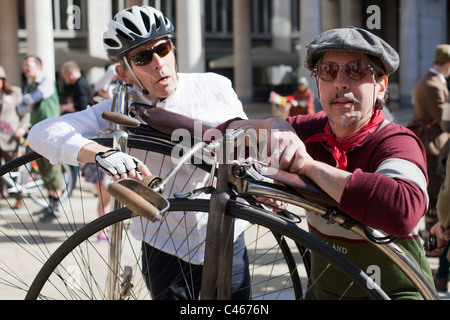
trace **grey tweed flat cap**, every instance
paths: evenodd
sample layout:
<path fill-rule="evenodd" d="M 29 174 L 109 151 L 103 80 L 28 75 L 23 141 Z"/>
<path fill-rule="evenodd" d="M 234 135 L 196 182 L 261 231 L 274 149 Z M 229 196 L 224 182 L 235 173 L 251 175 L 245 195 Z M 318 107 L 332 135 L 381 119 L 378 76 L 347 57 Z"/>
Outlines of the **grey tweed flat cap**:
<path fill-rule="evenodd" d="M 364 29 L 353 27 L 348 27 L 329 30 L 324 32 L 315 38 L 307 47 L 306 68 L 312 72 L 321 56 L 328 51 L 342 51 L 359 52 L 379 58 L 383 64 L 386 74 L 389 75 L 395 71 L 399 66 L 400 61 L 398 53 L 386 42 L 377 36 Z"/>

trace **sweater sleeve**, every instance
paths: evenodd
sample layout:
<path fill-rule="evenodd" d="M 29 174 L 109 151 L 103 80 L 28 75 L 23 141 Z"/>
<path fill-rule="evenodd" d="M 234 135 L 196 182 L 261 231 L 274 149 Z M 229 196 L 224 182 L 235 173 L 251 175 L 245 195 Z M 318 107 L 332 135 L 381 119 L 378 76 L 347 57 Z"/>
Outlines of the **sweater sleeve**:
<path fill-rule="evenodd" d="M 414 134 L 405 128 L 393 124 L 389 124 L 373 138 L 368 142 L 369 147 L 351 156 L 353 161 L 357 161 L 351 171 L 352 175 L 345 188 L 339 204 L 339 208 L 360 222 L 394 236 L 403 237 L 417 234 L 417 225 L 428 209 L 428 200 L 427 186 L 428 182 L 425 151 L 421 143 Z"/>
<path fill-rule="evenodd" d="M 357 169 L 353 173 L 351 178 L 347 184 L 340 202 L 339 208 L 360 222 L 376 229 L 382 230 L 388 234 L 402 237 L 407 236 L 412 233 L 427 210 L 427 205 L 426 182 L 424 176 L 420 177 L 419 169 L 416 177 L 405 179 L 402 174 L 392 177 L 377 173 L 367 173 Z"/>

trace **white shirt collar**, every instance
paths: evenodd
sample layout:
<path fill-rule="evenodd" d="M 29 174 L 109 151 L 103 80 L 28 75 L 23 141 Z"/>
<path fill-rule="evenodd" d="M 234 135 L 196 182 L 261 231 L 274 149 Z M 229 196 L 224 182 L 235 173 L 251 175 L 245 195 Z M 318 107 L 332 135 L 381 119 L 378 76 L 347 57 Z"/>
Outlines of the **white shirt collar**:
<path fill-rule="evenodd" d="M 443 74 L 439 72 L 433 68 L 430 68 L 430 72 L 431 72 L 439 76 L 439 77 L 444 84 L 447 84 L 446 80 Z"/>

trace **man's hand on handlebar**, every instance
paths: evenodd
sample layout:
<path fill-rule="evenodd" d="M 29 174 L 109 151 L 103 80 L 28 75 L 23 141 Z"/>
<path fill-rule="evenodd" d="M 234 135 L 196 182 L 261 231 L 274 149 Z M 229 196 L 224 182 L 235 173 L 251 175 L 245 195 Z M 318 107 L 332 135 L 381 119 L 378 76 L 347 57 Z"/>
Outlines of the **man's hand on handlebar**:
<path fill-rule="evenodd" d="M 149 170 L 145 164 L 141 161 L 134 157 L 115 149 L 109 149 L 104 151 L 98 152 L 95 157 L 95 161 L 101 170 L 107 174 L 111 176 L 116 180 L 127 178 L 134 179 L 138 181 L 142 181 L 143 177 L 149 176 L 151 174 Z"/>

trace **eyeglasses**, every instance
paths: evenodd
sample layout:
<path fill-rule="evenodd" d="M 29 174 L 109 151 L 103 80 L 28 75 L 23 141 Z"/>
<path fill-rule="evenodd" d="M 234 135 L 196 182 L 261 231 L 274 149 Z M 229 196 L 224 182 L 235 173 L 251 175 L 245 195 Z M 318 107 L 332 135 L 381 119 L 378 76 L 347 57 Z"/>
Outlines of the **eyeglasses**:
<path fill-rule="evenodd" d="M 162 43 L 149 50 L 144 50 L 129 58 L 128 57 L 128 61 L 132 61 L 135 66 L 143 66 L 147 65 L 152 62 L 154 53 L 155 53 L 160 57 L 162 58 L 169 54 L 172 50 L 172 43 L 169 39 L 168 41 Z"/>
<path fill-rule="evenodd" d="M 341 66 L 345 66 L 345 72 L 347 76 L 353 80 L 362 80 L 366 76 L 369 71 L 373 73 L 372 66 L 368 64 L 362 60 L 355 60 L 345 64 L 340 64 L 333 62 L 324 62 L 319 65 L 313 72 L 322 80 L 326 82 L 332 81 L 337 77 L 340 67 Z"/>

